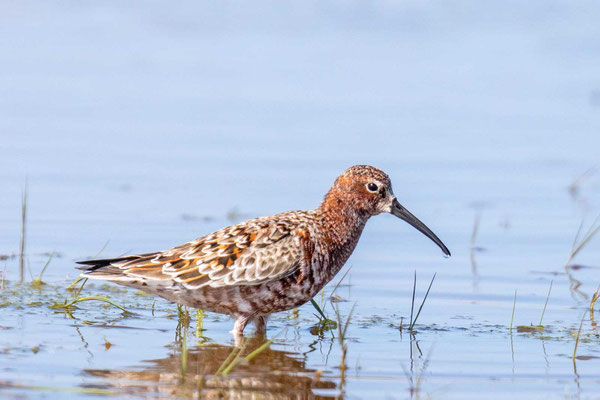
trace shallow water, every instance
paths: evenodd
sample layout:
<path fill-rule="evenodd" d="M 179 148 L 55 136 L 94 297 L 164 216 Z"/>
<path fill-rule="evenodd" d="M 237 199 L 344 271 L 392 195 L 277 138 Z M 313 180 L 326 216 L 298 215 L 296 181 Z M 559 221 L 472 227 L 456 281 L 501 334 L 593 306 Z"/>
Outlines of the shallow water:
<path fill-rule="evenodd" d="M 0 233 L 0 254 L 6 255 L 5 288 L 0 291 L 0 394 L 10 397 L 86 397 L 121 394 L 133 397 L 256 396 L 290 397 L 467 398 L 596 398 L 600 392 L 600 332 L 587 311 L 590 297 L 600 283 L 600 238 L 590 242 L 570 264 L 584 266 L 564 271 L 573 240 L 582 219 L 588 227 L 600 210 L 600 170 L 581 175 L 599 163 L 600 129 L 598 5 L 537 2 L 525 4 L 371 3 L 260 3 L 246 10 L 227 4 L 188 3 L 166 10 L 161 3 L 146 3 L 144 10 L 116 2 L 91 3 L 0 3 Z M 347 332 L 345 370 L 340 369 L 342 354 L 337 331 L 313 335 L 316 319 L 312 305 L 272 317 L 267 337 L 276 339 L 269 348 L 223 377 L 215 374 L 232 349 L 230 318 L 208 313 L 198 333 L 193 309 L 189 326 L 178 317 L 176 306 L 114 285 L 86 284 L 81 295 L 104 295 L 124 306 L 130 313 L 91 300 L 68 312 L 51 306 L 75 295 L 64 288 L 77 277 L 73 261 L 96 255 L 108 256 L 164 249 L 250 217 L 315 207 L 336 176 L 351 164 L 370 163 L 388 171 L 400 201 L 442 238 L 454 255 L 448 259 L 422 235 L 392 216 L 373 217 L 346 268 L 352 268 L 336 292 L 343 321 L 356 303 Z M 21 194 L 28 181 L 27 262 L 34 277 L 54 251 L 39 290 L 17 280 L 20 225 Z M 408 331 L 414 270 L 418 275 L 417 306 L 434 273 L 438 273 L 413 334 Z M 553 284 L 541 331 L 521 327 L 539 323 L 551 280 Z M 572 360 L 575 336 L 583 317 L 577 360 Z M 317 300 L 327 299 L 344 270 Z M 247 343 L 244 356 L 263 343 L 255 339 Z M 513 328 L 509 331 L 515 290 L 517 295 Z M 471 252 L 472 233 L 477 217 L 480 223 Z M 324 310 L 335 319 L 331 303 Z M 568 189 L 577 180 L 577 192 Z"/>

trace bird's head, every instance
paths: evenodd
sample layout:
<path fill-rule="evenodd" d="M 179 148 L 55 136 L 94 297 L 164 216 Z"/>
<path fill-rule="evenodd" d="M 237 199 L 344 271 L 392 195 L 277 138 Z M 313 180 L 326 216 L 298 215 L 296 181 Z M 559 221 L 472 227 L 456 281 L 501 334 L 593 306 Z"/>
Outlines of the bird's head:
<path fill-rule="evenodd" d="M 357 165 L 349 168 L 338 177 L 324 199 L 323 206 L 331 210 L 337 210 L 343 212 L 354 212 L 365 218 L 382 213 L 389 213 L 405 221 L 428 237 L 441 248 L 445 255 L 450 256 L 450 252 L 440 239 L 423 223 L 400 204 L 393 192 L 391 181 L 388 175 L 379 169 L 366 165 Z"/>

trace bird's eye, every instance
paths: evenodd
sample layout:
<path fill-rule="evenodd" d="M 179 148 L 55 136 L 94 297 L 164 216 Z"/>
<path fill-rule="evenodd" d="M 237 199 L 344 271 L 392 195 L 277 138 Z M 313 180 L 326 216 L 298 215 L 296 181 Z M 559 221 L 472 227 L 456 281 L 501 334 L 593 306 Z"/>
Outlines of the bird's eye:
<path fill-rule="evenodd" d="M 377 192 L 378 188 L 377 184 L 373 183 L 369 183 L 368 185 L 367 183 L 367 188 L 369 191 L 374 193 Z"/>

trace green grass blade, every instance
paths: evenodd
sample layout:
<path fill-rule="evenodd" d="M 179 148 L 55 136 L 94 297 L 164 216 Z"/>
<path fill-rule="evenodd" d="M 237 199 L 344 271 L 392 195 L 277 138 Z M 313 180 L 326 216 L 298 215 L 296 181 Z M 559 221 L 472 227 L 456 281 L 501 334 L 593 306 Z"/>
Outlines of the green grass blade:
<path fill-rule="evenodd" d="M 197 309 L 196 318 L 196 336 L 198 337 L 202 337 L 202 333 L 204 330 L 203 325 L 204 315 L 204 311 L 201 309 Z"/>
<path fill-rule="evenodd" d="M 578 345 L 580 338 L 581 331 L 584 319 L 587 313 L 587 309 L 584 315 L 583 315 L 579 326 L 577 335 L 576 340 L 572 357 L 572 360 L 575 362 Z"/>
<path fill-rule="evenodd" d="M 79 289 L 75 295 L 74 297 L 75 299 L 78 298 L 82 290 L 89 278 L 85 278 L 82 283 Z"/>
<path fill-rule="evenodd" d="M 222 370 L 221 374 L 222 376 L 226 376 L 239 364 L 239 360 L 248 343 L 248 339 L 244 337 L 244 341 L 242 345 L 237 353 L 233 358 L 233 360 Z"/>
<path fill-rule="evenodd" d="M 50 255 L 48 259 L 42 269 L 37 279 L 35 280 L 40 282 L 42 282 L 41 281 L 43 274 L 50 263 L 55 253 L 54 250 Z"/>
<path fill-rule="evenodd" d="M 277 337 L 279 337 L 283 332 L 287 331 L 287 327 L 278 333 L 272 338 L 264 343 L 256 349 L 242 359 L 246 362 L 248 362 L 251 360 L 271 345 Z"/>
<path fill-rule="evenodd" d="M 413 290 L 412 295 L 411 308 L 410 321 L 409 326 L 412 327 L 413 325 L 413 315 L 415 298 L 416 290 L 416 269 L 414 272 Z"/>
<path fill-rule="evenodd" d="M 328 319 L 324 313 L 314 299 L 311 299 L 311 303 L 313 306 L 318 312 L 321 316 L 323 320 L 327 320 Z"/>
<path fill-rule="evenodd" d="M 425 295 L 423 300 L 416 315 L 414 320 L 408 329 L 412 331 L 417 321 L 423 307 L 425 303 L 433 283 L 435 279 L 437 273 L 434 273 L 434 276 L 433 276 Z"/>
<path fill-rule="evenodd" d="M 340 285 L 352 268 L 352 264 L 346 271 L 341 278 L 334 287 L 331 293 L 331 296 L 333 296 Z"/>
<path fill-rule="evenodd" d="M 120 309 L 125 312 L 129 312 L 125 308 L 107 297 L 103 296 L 88 296 L 86 297 L 79 297 L 75 299 L 70 302 L 63 304 L 56 304 L 51 306 L 51 308 L 68 308 L 72 306 L 77 303 L 84 301 L 99 301 L 107 303 L 115 307 Z"/>
<path fill-rule="evenodd" d="M 65 288 L 68 290 L 72 290 L 75 285 L 82 280 L 87 278 L 83 278 L 80 276 L 74 281 Z"/>
<path fill-rule="evenodd" d="M 183 381 L 185 381 L 186 373 L 187 373 L 188 361 L 187 340 L 188 326 L 185 326 L 181 345 L 181 349 L 182 353 L 181 358 L 181 376 Z"/>
<path fill-rule="evenodd" d="M 236 356 L 238 352 L 240 352 L 245 345 L 245 339 L 243 345 L 243 346 L 238 348 L 239 347 L 234 347 L 230 353 L 220 366 L 216 372 L 215 375 L 217 376 L 222 373 L 222 372 L 230 363 L 232 359 Z"/>
<path fill-rule="evenodd" d="M 553 282 L 553 280 L 552 279 L 550 285 L 549 289 L 545 303 L 543 309 L 539 324 L 539 326 L 542 326 L 542 323 L 543 319 L 546 309 L 549 299 L 552 288 Z"/>
<path fill-rule="evenodd" d="M 108 239 L 102 247 L 92 258 L 93 259 L 98 258 L 100 255 L 106 248 L 110 242 L 110 239 Z"/>
<path fill-rule="evenodd" d="M 20 282 L 23 282 L 24 278 L 25 260 L 25 251 L 26 233 L 27 211 L 27 180 L 26 180 L 22 198 L 21 233 L 20 239 L 19 264 L 19 268 Z"/>
<path fill-rule="evenodd" d="M 594 315 L 594 306 L 597 301 L 600 300 L 600 285 L 597 290 L 593 293 L 592 298 L 590 303 L 590 307 L 591 319 L 593 319 Z"/>
<path fill-rule="evenodd" d="M 347 318 L 346 322 L 342 331 L 341 332 L 342 338 L 344 338 L 345 340 L 347 330 L 349 325 L 349 323 L 353 315 L 353 313 L 355 309 L 356 303 L 354 303 Z"/>
<path fill-rule="evenodd" d="M 512 331 L 513 327 L 514 316 L 515 312 L 516 303 L 517 293 L 517 289 L 515 289 L 515 293 L 514 296 L 512 313 L 511 317 L 510 326 L 509 330 Z"/>

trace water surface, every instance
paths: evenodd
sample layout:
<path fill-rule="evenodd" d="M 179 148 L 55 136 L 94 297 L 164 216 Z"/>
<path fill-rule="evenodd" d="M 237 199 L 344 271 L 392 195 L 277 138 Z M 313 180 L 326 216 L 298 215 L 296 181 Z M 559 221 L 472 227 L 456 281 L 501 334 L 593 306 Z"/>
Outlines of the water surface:
<path fill-rule="evenodd" d="M 5 289 L 0 292 L 0 393 L 24 398 L 114 395 L 149 397 L 271 394 L 276 397 L 481 398 L 595 398 L 600 389 L 599 330 L 586 309 L 600 282 L 600 240 L 591 241 L 571 263 L 585 268 L 564 270 L 580 221 L 589 225 L 600 211 L 600 172 L 583 173 L 599 163 L 598 51 L 600 32 L 597 3 L 478 4 L 437 2 L 336 2 L 254 3 L 254 7 L 188 2 L 166 9 L 161 2 L 146 3 L 143 8 L 118 2 L 77 4 L 4 2 L 0 14 L 0 254 L 7 255 Z M 97 302 L 82 303 L 70 313 L 50 307 L 75 295 L 64 288 L 77 277 L 73 261 L 96 255 L 111 256 L 169 248 L 246 218 L 317 206 L 334 178 L 349 165 L 374 164 L 389 173 L 400 201 L 434 230 L 452 251 L 453 257 L 445 260 L 437 247 L 404 223 L 388 215 L 373 217 L 346 268 L 352 268 L 336 292 L 342 320 L 356 303 L 346 337 L 347 353 L 342 374 L 342 350 L 336 332 L 310 333 L 317 320 L 311 305 L 272 317 L 267 337 L 275 339 L 270 348 L 224 377 L 214 376 L 232 348 L 230 318 L 208 313 L 197 336 L 194 309 L 189 326 L 178 317 L 175 305 L 114 286 L 86 285 L 81 295 L 105 295 L 126 307 L 130 314 Z M 21 196 L 27 181 L 27 265 L 35 277 L 54 251 L 41 290 L 17 282 Z M 438 273 L 413 335 L 406 330 L 415 270 L 419 303 L 434 273 Z M 517 296 L 513 326 L 538 325 L 551 280 L 553 285 L 541 330 L 509 329 L 515 291 Z M 327 300 L 341 273 L 317 300 L 327 302 L 325 311 L 331 319 L 336 315 Z M 575 334 L 583 317 L 582 336 L 574 363 Z M 477 217 L 480 221 L 472 252 L 472 232 Z M 263 342 L 249 341 L 244 356 Z"/>

